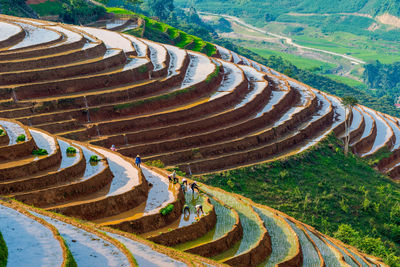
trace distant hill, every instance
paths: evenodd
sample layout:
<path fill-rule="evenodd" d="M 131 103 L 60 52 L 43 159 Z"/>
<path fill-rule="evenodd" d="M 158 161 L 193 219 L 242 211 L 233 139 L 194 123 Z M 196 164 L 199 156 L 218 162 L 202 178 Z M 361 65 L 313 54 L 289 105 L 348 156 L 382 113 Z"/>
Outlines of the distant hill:
<path fill-rule="evenodd" d="M 290 12 L 309 13 L 361 13 L 370 15 L 374 17 L 386 13 L 396 16 L 400 16 L 400 1 L 394 0 L 355 0 L 351 1 L 345 0 L 305 0 L 301 1 L 295 0 L 278 1 L 268 0 L 238 0 L 234 1 L 220 0 L 199 0 L 193 1 L 179 0 L 175 0 L 176 3 L 182 5 L 190 5 L 193 3 L 196 7 L 200 7 L 203 9 L 214 9 L 220 7 L 227 11 L 232 10 L 245 13 L 253 9 L 252 13 L 271 13 L 277 15 Z"/>

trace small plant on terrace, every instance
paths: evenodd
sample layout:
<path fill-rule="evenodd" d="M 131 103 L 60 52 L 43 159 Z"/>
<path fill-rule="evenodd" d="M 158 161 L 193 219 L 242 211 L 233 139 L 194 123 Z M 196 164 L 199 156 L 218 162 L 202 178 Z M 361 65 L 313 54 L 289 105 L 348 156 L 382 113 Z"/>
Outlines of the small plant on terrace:
<path fill-rule="evenodd" d="M 39 149 L 34 149 L 32 152 L 33 155 L 39 155 L 37 156 L 44 155 L 48 155 L 48 153 L 46 149 L 42 149 L 38 148 Z"/>
<path fill-rule="evenodd" d="M 66 153 L 69 154 L 76 154 L 77 151 L 76 148 L 72 147 L 68 147 L 66 150 Z"/>
<path fill-rule="evenodd" d="M 19 142 L 24 142 L 26 140 L 26 136 L 23 134 L 22 134 L 18 136 L 16 140 L 17 144 Z"/>
<path fill-rule="evenodd" d="M 174 205 L 172 204 L 168 204 L 168 205 L 160 210 L 160 213 L 164 216 L 165 216 L 172 212 L 174 208 Z"/>
<path fill-rule="evenodd" d="M 100 160 L 97 155 L 92 155 L 89 160 L 91 162 L 99 162 Z"/>

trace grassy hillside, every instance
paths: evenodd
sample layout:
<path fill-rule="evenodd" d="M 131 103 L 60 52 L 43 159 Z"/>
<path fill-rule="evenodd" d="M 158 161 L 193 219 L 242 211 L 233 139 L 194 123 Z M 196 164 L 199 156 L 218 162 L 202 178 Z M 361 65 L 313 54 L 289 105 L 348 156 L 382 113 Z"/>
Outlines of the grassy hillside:
<path fill-rule="evenodd" d="M 197 179 L 210 185 L 217 186 L 229 191 L 241 194 L 250 198 L 259 203 L 265 204 L 286 213 L 315 227 L 325 233 L 336 236 L 346 242 L 356 246 L 365 252 L 382 257 L 392 266 L 400 266 L 400 201 L 400 185 L 390 180 L 372 168 L 375 159 L 364 160 L 354 155 L 345 156 L 341 147 L 341 141 L 330 135 L 326 140 L 310 150 L 284 160 L 277 161 L 200 177 Z M 386 154 L 384 150 L 380 157 Z"/>
<path fill-rule="evenodd" d="M 135 13 L 131 11 L 120 8 L 108 7 L 107 12 L 116 14 L 125 15 L 129 15 L 136 16 L 144 20 L 145 24 L 138 28 L 126 32 L 139 37 L 143 37 L 151 40 L 163 43 L 167 43 L 183 48 L 204 53 L 210 56 L 214 55 L 216 53 L 216 49 L 214 45 L 196 36 L 188 34 L 185 32 L 162 22 L 160 22 L 140 14 Z"/>

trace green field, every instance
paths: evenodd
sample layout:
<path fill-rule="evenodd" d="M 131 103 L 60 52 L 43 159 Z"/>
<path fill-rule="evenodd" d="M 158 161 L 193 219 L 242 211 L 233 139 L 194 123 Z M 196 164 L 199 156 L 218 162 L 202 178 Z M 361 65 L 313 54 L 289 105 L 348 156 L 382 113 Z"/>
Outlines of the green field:
<path fill-rule="evenodd" d="M 280 56 L 285 59 L 289 61 L 297 67 L 303 69 L 314 70 L 318 68 L 322 72 L 329 70 L 336 67 L 334 64 L 328 63 L 313 59 L 304 58 L 300 56 L 295 55 L 263 48 L 249 47 L 245 47 L 248 49 L 260 55 L 261 56 L 268 58 L 270 56 Z"/>
<path fill-rule="evenodd" d="M 341 82 L 348 85 L 352 87 L 363 88 L 361 89 L 366 89 L 366 85 L 362 82 L 349 78 L 341 76 L 330 74 L 326 74 L 323 76 L 326 76 L 333 80 L 338 81 L 336 82 Z"/>

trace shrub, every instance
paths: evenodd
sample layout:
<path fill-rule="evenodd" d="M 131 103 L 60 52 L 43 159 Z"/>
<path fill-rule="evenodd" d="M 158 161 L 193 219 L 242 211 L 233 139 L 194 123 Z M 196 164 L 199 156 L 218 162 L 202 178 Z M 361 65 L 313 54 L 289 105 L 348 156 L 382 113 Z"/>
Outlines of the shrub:
<path fill-rule="evenodd" d="M 0 136 L 6 135 L 6 132 L 2 129 L 0 129 Z"/>
<path fill-rule="evenodd" d="M 100 160 L 97 155 L 93 155 L 91 156 L 89 161 L 92 162 L 99 162 Z"/>
<path fill-rule="evenodd" d="M 174 205 L 172 204 L 168 204 L 168 205 L 160 210 L 160 213 L 164 216 L 165 216 L 172 212 L 174 208 Z"/>
<path fill-rule="evenodd" d="M 26 136 L 23 134 L 22 134 L 18 136 L 16 140 L 18 142 L 24 142 L 26 140 Z"/>
<path fill-rule="evenodd" d="M 74 154 L 78 151 L 73 147 L 69 147 L 66 149 L 66 153 L 69 154 Z"/>
<path fill-rule="evenodd" d="M 46 149 L 39 149 L 41 148 L 37 149 L 35 151 L 35 148 L 32 152 L 33 155 L 48 155 L 48 153 Z"/>

